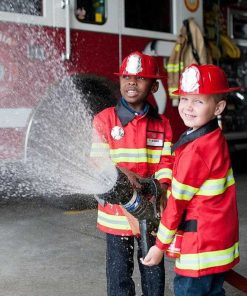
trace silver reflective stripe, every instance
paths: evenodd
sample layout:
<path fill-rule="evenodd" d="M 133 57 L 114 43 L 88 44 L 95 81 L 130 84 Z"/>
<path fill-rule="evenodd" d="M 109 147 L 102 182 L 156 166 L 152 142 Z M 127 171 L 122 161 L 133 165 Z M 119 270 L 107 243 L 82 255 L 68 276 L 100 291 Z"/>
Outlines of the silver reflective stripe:
<path fill-rule="evenodd" d="M 213 267 L 226 265 L 232 262 L 238 257 L 239 257 L 239 243 L 235 243 L 233 246 L 225 250 L 214 251 L 195 254 L 181 254 L 181 256 L 176 262 L 176 266 L 180 269 L 185 269 L 198 270 Z"/>

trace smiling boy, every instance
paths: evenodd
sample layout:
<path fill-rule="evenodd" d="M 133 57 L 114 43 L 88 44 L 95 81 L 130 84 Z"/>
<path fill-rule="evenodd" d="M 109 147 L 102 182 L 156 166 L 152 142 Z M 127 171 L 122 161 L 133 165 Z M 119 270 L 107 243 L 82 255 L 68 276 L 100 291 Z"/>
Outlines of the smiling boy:
<path fill-rule="evenodd" d="M 230 88 L 223 70 L 214 65 L 191 65 L 185 69 L 181 76 L 179 89 L 173 93 L 180 96 L 179 113 L 185 125 L 189 128 L 174 145 L 172 149 L 175 153 L 172 181 L 166 209 L 164 210 L 157 235 L 156 245 L 152 247 L 146 257 L 142 261 L 144 265 L 151 266 L 158 264 L 163 256 L 163 252 L 168 249 L 177 231 L 183 231 L 181 246 L 180 257 L 176 260 L 174 286 L 174 292 L 176 296 L 183 296 L 226 295 L 223 287 L 225 272 L 229 270 L 239 262 L 239 230 L 235 183 L 227 143 L 218 125 L 217 118 L 223 111 L 226 105 L 226 94 L 239 89 L 239 87 Z"/>

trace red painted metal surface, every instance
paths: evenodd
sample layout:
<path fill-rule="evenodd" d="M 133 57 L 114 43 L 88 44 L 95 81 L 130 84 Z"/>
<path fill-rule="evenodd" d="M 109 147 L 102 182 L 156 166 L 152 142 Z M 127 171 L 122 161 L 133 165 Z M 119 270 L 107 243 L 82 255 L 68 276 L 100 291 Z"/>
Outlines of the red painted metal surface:
<path fill-rule="evenodd" d="M 93 74 L 105 77 L 117 84 L 119 79 L 113 73 L 119 70 L 119 36 L 116 34 L 110 34 L 93 32 L 78 30 L 71 30 L 71 50 L 72 54 L 70 60 L 63 62 L 60 57 L 65 48 L 65 30 L 60 28 L 54 28 L 48 27 L 0 22 L 0 64 L 1 68 L 0 85 L 0 108 L 29 108 L 34 111 L 48 88 L 60 81 L 66 75 L 74 73 L 78 73 Z M 1 132 L 5 135 L 2 139 L 5 148 L 9 145 L 9 151 L 16 151 L 12 153 L 0 152 L 0 158 L 22 158 L 24 154 L 24 145 L 27 126 L 21 129 L 9 128 Z M 122 48 L 123 58 L 133 51 L 143 51 L 147 44 L 151 41 L 149 38 L 126 36 L 122 36 Z M 169 99 L 168 101 L 165 113 L 170 120 L 174 131 L 174 139 L 176 140 L 178 136 L 184 129 L 176 108 L 172 107 Z M 161 67 L 163 67 L 163 60 L 160 56 L 158 59 Z M 150 95 L 150 102 L 155 105 L 155 99 Z M 162 83 L 166 86 L 166 79 L 162 79 Z"/>

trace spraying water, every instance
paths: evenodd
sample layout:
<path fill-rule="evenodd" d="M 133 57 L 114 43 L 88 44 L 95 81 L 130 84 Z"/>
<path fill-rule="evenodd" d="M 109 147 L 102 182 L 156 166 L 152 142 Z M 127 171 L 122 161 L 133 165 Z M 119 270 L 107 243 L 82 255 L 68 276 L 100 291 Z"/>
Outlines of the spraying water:
<path fill-rule="evenodd" d="M 66 194 L 73 193 L 95 194 L 108 191 L 112 188 L 115 183 L 117 175 L 114 166 L 109 158 L 100 159 L 96 161 L 90 158 L 92 123 L 92 112 L 88 102 L 88 98 L 92 98 L 92 91 L 83 95 L 76 87 L 74 81 L 74 77 L 66 77 L 57 88 L 52 89 L 36 110 L 29 133 L 29 141 L 27 149 L 27 165 L 28 171 L 31 171 L 33 182 L 41 190 L 45 192 Z"/>
<path fill-rule="evenodd" d="M 1 129 L 0 152 L 1 163 L 0 170 L 1 185 L 0 190 L 7 196 L 18 196 L 23 194 L 27 191 L 34 190 L 36 194 L 49 195 L 64 195 L 77 193 L 82 194 L 94 194 L 106 192 L 112 188 L 116 180 L 117 173 L 110 159 L 106 159 L 95 162 L 89 156 L 91 145 L 92 115 L 113 104 L 113 95 L 106 80 L 82 74 L 69 76 L 66 64 L 61 59 L 61 54 L 57 49 L 62 40 L 59 34 L 45 30 L 41 27 L 35 27 L 20 25 L 11 25 L 0 23 L 0 39 L 4 41 L 0 48 L 0 64 L 2 71 L 0 82 L 0 102 L 1 112 L 10 114 L 2 124 L 5 128 Z M 16 117 L 22 118 L 21 124 L 16 124 Z"/>

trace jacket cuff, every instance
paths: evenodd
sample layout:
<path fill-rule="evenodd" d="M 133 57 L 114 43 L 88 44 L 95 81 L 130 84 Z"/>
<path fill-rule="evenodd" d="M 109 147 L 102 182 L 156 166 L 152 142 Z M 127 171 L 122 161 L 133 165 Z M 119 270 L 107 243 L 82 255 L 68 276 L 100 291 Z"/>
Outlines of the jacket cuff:
<path fill-rule="evenodd" d="M 162 251 L 164 251 L 168 249 L 169 248 L 169 244 L 164 244 L 158 239 L 156 239 L 156 241 L 155 245 Z"/>

